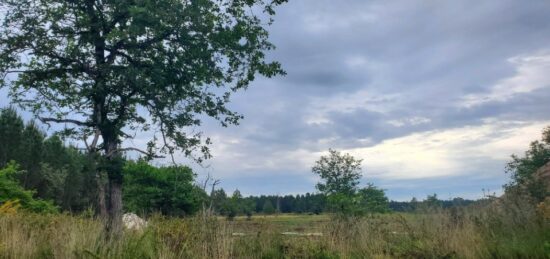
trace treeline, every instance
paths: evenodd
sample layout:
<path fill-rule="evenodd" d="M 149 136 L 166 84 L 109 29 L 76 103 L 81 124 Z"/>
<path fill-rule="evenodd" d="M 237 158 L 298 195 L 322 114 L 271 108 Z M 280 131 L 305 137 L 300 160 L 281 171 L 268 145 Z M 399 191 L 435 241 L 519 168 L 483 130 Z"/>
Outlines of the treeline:
<path fill-rule="evenodd" d="M 13 108 L 5 108 L 0 111 L 0 206 L 18 199 L 23 208 L 33 211 L 65 211 L 77 213 L 88 210 L 101 212 L 102 189 L 106 188 L 107 181 L 98 166 L 96 158 L 90 156 L 74 147 L 66 146 L 59 135 L 48 136 L 32 121 L 25 123 Z M 161 213 L 165 215 L 180 216 L 193 214 L 202 209 L 206 209 L 217 215 L 232 217 L 240 215 L 287 213 L 298 213 L 319 214 L 331 210 L 327 197 L 321 193 L 298 195 L 267 195 L 243 197 L 238 190 L 229 195 L 222 189 L 215 190 L 209 195 L 200 187 L 195 184 L 196 176 L 189 167 L 181 166 L 155 167 L 142 160 L 134 161 L 126 160 L 124 167 L 123 201 L 125 211 L 141 214 Z M 382 212 L 387 211 L 410 212 L 425 208 L 445 208 L 470 205 L 476 201 L 459 198 L 441 200 L 434 194 L 421 201 L 414 198 L 410 201 L 388 201 L 383 190 L 370 185 L 357 194 L 362 196 L 363 207 L 372 212 Z M 507 190 L 518 186 L 517 182 L 530 183 L 534 171 L 548 161 L 549 154 L 550 130 L 546 129 L 543 141 L 534 141 L 524 157 L 514 156 L 507 168 L 512 175 L 515 182 L 507 186 Z M 545 193 L 536 188 L 529 188 L 538 202 L 545 197 Z"/>
<path fill-rule="evenodd" d="M 389 207 L 392 211 L 401 212 L 412 212 L 420 210 L 435 208 L 441 208 L 446 209 L 446 208 L 466 206 L 470 205 L 478 201 L 474 200 L 464 199 L 459 197 L 447 200 L 442 200 L 438 199 L 436 194 L 428 195 L 425 200 L 419 201 L 415 198 L 410 201 L 389 201 Z"/>
<path fill-rule="evenodd" d="M 5 108 L 0 111 L 0 206 L 9 203 L 34 212 L 45 212 L 64 211 L 78 213 L 88 210 L 100 213 L 102 209 L 101 201 L 109 198 L 104 191 L 108 186 L 106 177 L 99 166 L 97 158 L 89 156 L 75 147 L 66 146 L 59 135 L 48 136 L 32 121 L 25 123 L 13 108 Z M 143 161 L 135 161 L 125 160 L 123 196 L 125 210 L 142 214 L 157 212 L 167 215 L 184 215 L 196 213 L 207 199 L 206 193 L 194 184 L 195 176 L 190 168 L 184 166 L 162 167 L 154 167 Z"/>
<path fill-rule="evenodd" d="M 232 217 L 239 215 L 290 213 L 294 213 L 321 214 L 330 210 L 326 196 L 319 193 L 314 194 L 308 193 L 304 195 L 286 195 L 282 196 L 274 195 L 264 195 L 243 197 L 238 189 L 232 193 L 228 195 L 222 188 L 214 191 L 212 207 L 215 214 L 223 216 Z M 436 194 L 429 195 L 423 200 L 418 200 L 414 198 L 410 201 L 389 201 L 388 205 L 389 211 L 402 212 L 412 212 L 438 208 L 447 209 L 445 208 L 468 206 L 478 201 L 474 200 L 464 199 L 459 197 L 447 200 L 442 200 L 438 198 Z"/>
<path fill-rule="evenodd" d="M 68 211 L 81 211 L 95 204 L 97 193 L 96 179 L 92 164 L 86 156 L 73 147 L 66 147 L 59 136 L 48 136 L 40 130 L 34 122 L 25 123 L 14 109 L 8 108 L 0 111 L 0 168 L 6 168 L 3 177 L 18 182 L 23 189 L 32 191 L 33 198 L 52 201 L 58 208 Z M 9 198 L 15 194 L 4 185 L 0 191 L 0 202 L 5 202 L 10 199 L 22 199 L 21 195 Z"/>
<path fill-rule="evenodd" d="M 228 196 L 223 188 L 213 191 L 211 206 L 212 211 L 216 214 L 229 217 L 233 217 L 237 215 L 249 215 L 262 213 L 263 214 L 286 213 L 304 213 L 319 214 L 326 211 L 326 197 L 321 194 L 313 194 L 307 193 L 304 195 L 283 195 L 285 196 L 269 195 L 253 196 L 243 197 L 239 190 L 235 190 L 232 195 Z"/>

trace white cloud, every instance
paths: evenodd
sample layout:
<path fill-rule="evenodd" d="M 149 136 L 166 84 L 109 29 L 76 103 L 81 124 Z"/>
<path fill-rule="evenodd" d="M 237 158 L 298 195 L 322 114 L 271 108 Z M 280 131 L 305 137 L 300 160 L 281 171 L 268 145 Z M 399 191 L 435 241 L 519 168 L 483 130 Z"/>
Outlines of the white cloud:
<path fill-rule="evenodd" d="M 362 90 L 352 93 L 343 93 L 321 98 L 321 97 L 312 98 L 311 104 L 307 107 L 309 116 L 308 121 L 311 122 L 317 122 L 328 123 L 331 121 L 327 119 L 327 114 L 332 112 L 347 113 L 362 109 L 383 114 L 388 112 L 395 107 L 391 103 L 401 96 L 398 94 L 382 94 L 369 90 Z"/>
<path fill-rule="evenodd" d="M 497 160 L 502 162 L 503 166 L 511 154 L 518 153 L 527 148 L 529 142 L 535 140 L 540 134 L 541 129 L 550 123 L 546 122 L 527 123 L 513 122 L 501 122 L 486 124 L 479 126 L 469 126 L 452 129 L 411 134 L 407 136 L 388 140 L 371 147 L 350 149 L 344 151 L 364 160 L 364 169 L 367 175 L 385 179 L 413 179 L 460 175 L 466 175 L 474 171 L 479 171 L 479 161 L 486 161 Z"/>
<path fill-rule="evenodd" d="M 539 137 L 541 131 L 545 126 L 550 125 L 550 121 L 527 122 L 515 121 L 499 121 L 495 119 L 486 119 L 482 125 L 476 126 L 467 126 L 443 130 L 436 130 L 411 134 L 403 137 L 388 139 L 372 147 L 372 140 L 366 139 L 357 140 L 363 148 L 339 149 L 345 153 L 349 153 L 358 158 L 363 159 L 363 170 L 366 178 L 375 178 L 387 180 L 427 179 L 432 178 L 463 175 L 468 177 L 487 178 L 503 175 L 503 170 L 488 170 L 486 175 L 471 175 L 487 169 L 487 164 L 501 164 L 503 169 L 511 154 L 520 154 L 527 148 L 529 143 Z M 273 172 L 283 172 L 305 176 L 311 175 L 310 168 L 321 155 L 325 155 L 326 151 L 320 152 L 302 147 L 292 150 L 267 151 L 247 148 L 252 144 L 247 140 L 219 136 L 215 136 L 213 150 L 214 158 L 210 161 L 212 170 L 217 177 L 244 177 L 248 175 L 257 175 L 268 174 L 273 177 Z M 330 143 L 337 149 L 338 138 L 331 137 L 319 139 L 317 144 Z"/>
<path fill-rule="evenodd" d="M 460 106 L 465 107 L 471 107 L 494 101 L 505 101 L 511 99 L 517 94 L 528 93 L 541 88 L 550 87 L 550 78 L 549 74 L 550 68 L 550 52 L 546 51 L 536 55 L 524 56 L 519 56 L 508 59 L 508 62 L 516 67 L 516 74 L 513 76 L 502 80 L 492 87 L 488 93 L 478 94 L 470 94 L 465 96 L 460 102 Z"/>
<path fill-rule="evenodd" d="M 317 4 L 318 9 L 313 9 L 309 6 L 310 11 L 302 15 L 302 21 L 305 31 L 316 33 L 325 33 L 329 31 L 342 30 L 356 26 L 364 26 L 376 22 L 378 18 L 374 12 L 372 6 L 361 5 L 361 8 L 353 4 L 344 4 L 339 5 L 345 7 L 341 10 L 336 10 L 332 8 L 326 8 L 326 5 L 321 5 Z"/>
<path fill-rule="evenodd" d="M 418 117 L 414 116 L 416 117 L 405 118 L 396 120 L 392 120 L 388 121 L 388 124 L 390 124 L 396 127 L 410 126 L 414 126 L 424 124 L 431 122 L 431 119 L 423 117 Z"/>

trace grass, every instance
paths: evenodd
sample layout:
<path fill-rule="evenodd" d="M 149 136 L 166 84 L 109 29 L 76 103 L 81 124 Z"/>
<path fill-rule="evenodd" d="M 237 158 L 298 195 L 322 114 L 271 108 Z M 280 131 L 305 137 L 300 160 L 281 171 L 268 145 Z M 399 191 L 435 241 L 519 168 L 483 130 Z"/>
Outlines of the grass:
<path fill-rule="evenodd" d="M 45 215 L 18 213 L 0 216 L 0 258 L 550 258 L 550 228 L 548 220 L 537 214 L 534 206 L 516 202 L 504 202 L 469 208 L 448 210 L 437 210 L 406 214 L 396 213 L 370 216 L 362 218 L 333 218 L 327 215 L 280 215 L 266 216 L 258 215 L 249 220 L 244 217 L 237 217 L 233 222 L 220 218 L 195 217 L 182 219 L 157 216 L 149 218 L 149 225 L 144 231 L 127 231 L 115 238 L 108 238 L 99 220 L 83 216 L 59 215 Z M 302 232 L 322 232 L 323 236 L 288 236 L 280 234 L 287 231 Z M 233 233 L 244 233 L 243 237 Z"/>
<path fill-rule="evenodd" d="M 326 225 L 330 220 L 330 216 L 327 214 L 316 215 L 300 214 L 276 214 L 274 215 L 256 215 L 249 219 L 245 216 L 241 216 L 237 217 L 232 221 L 228 223 L 232 226 L 235 231 L 242 233 L 260 231 L 267 226 L 278 230 L 281 232 L 321 232 L 324 225 Z M 220 221 L 226 218 L 220 217 Z"/>

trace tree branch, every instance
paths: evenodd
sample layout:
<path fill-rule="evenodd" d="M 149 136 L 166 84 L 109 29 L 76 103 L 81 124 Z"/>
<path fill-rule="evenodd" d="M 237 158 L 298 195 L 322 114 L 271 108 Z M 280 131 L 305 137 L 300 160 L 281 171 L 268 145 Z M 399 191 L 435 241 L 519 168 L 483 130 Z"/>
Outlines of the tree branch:
<path fill-rule="evenodd" d="M 111 153 L 117 152 L 134 151 L 144 154 L 148 156 L 150 156 L 154 158 L 165 158 L 164 156 L 160 156 L 156 155 L 150 153 L 134 147 L 129 147 L 127 148 L 123 148 L 117 149 L 112 152 L 109 154 L 106 155 L 108 156 L 113 154 Z"/>
<path fill-rule="evenodd" d="M 94 136 L 94 139 L 92 141 L 91 146 L 90 144 L 91 149 L 95 151 L 99 138 L 101 134 L 100 130 L 96 128 Z"/>
<path fill-rule="evenodd" d="M 94 126 L 94 124 L 89 122 L 84 122 L 76 120 L 70 119 L 59 119 L 51 118 L 39 117 L 39 120 L 44 123 L 49 125 L 49 122 L 62 123 L 71 123 L 79 126 L 83 126 L 90 127 Z"/>

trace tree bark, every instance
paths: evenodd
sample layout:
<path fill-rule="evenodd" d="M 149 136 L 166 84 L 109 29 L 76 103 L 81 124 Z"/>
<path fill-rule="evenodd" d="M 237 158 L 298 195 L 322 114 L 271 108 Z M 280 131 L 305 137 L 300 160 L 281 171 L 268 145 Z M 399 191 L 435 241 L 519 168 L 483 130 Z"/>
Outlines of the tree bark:
<path fill-rule="evenodd" d="M 122 182 L 114 181 L 110 181 L 110 197 L 109 220 L 109 227 L 112 232 L 117 233 L 121 232 L 122 228 Z"/>
<path fill-rule="evenodd" d="M 102 220 L 107 220 L 108 218 L 106 199 L 105 184 L 102 179 L 100 171 L 96 174 L 96 178 L 98 190 L 98 202 L 99 214 Z"/>
<path fill-rule="evenodd" d="M 106 155 L 105 168 L 107 173 L 109 184 L 109 194 L 108 217 L 108 231 L 115 235 L 115 236 L 121 233 L 122 229 L 122 191 L 123 177 L 122 173 L 124 162 L 118 151 L 118 141 L 109 134 L 106 131 L 103 136 Z"/>

